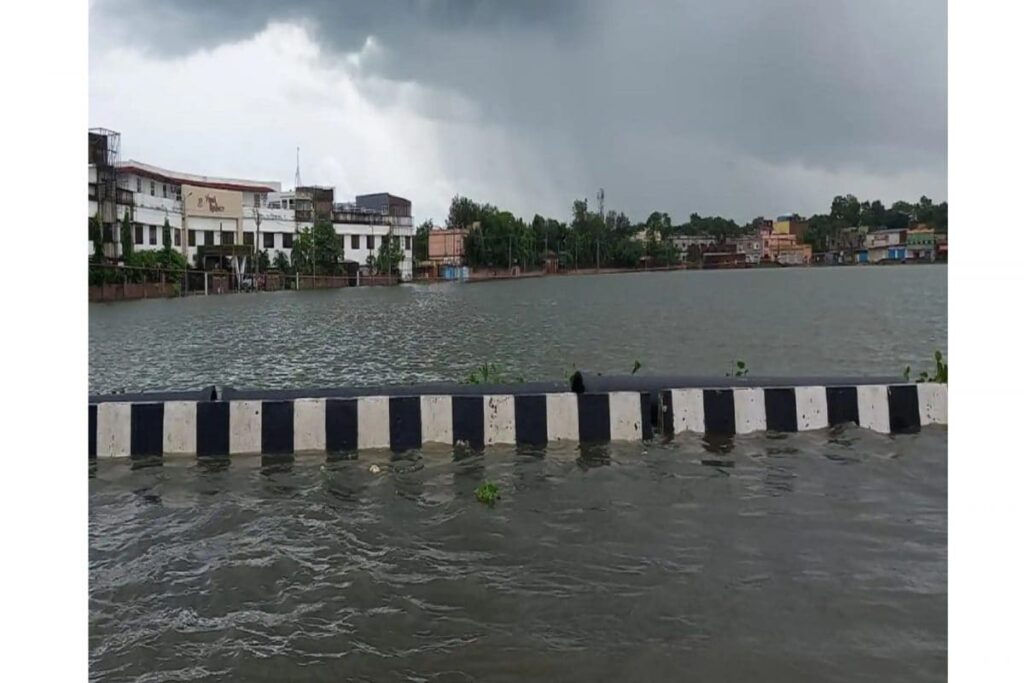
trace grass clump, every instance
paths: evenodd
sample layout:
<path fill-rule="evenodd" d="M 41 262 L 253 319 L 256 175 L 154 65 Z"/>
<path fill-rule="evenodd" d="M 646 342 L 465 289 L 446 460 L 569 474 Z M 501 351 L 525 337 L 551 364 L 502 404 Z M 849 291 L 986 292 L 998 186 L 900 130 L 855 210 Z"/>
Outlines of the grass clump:
<path fill-rule="evenodd" d="M 496 501 L 501 498 L 497 485 L 488 481 L 483 482 L 474 492 L 478 501 L 482 503 L 493 507 Z"/>
<path fill-rule="evenodd" d="M 937 350 L 934 353 L 935 365 L 935 371 L 931 374 L 927 371 L 922 371 L 917 377 L 916 382 L 921 383 L 937 383 L 948 384 L 948 363 L 944 360 L 941 352 Z M 909 365 L 904 369 L 903 376 L 906 381 L 910 382 L 911 369 Z"/>
<path fill-rule="evenodd" d="M 731 372 L 727 372 L 726 376 L 738 377 L 742 377 L 748 375 L 748 369 L 745 362 L 742 360 L 737 360 L 735 364 L 735 369 Z"/>
<path fill-rule="evenodd" d="M 491 363 L 484 363 L 472 371 L 461 383 L 464 384 L 500 384 L 523 383 L 524 380 L 522 376 L 513 377 L 505 373 L 498 365 Z"/>

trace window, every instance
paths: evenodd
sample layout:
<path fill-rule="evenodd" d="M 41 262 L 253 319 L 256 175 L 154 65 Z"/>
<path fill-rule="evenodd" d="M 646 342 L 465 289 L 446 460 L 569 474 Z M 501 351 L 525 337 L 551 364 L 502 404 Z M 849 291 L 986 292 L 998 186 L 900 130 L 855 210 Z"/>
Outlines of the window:
<path fill-rule="evenodd" d="M 263 247 L 266 249 L 270 249 L 274 248 L 274 233 L 268 232 L 263 234 Z"/>
<path fill-rule="evenodd" d="M 136 191 L 140 193 L 142 192 L 142 179 L 138 177 L 136 177 Z"/>
<path fill-rule="evenodd" d="M 108 243 L 112 243 L 114 240 L 114 232 L 112 223 L 105 223 L 103 227 L 103 242 Z"/>
<path fill-rule="evenodd" d="M 293 233 L 282 233 L 282 239 L 283 243 L 282 247 L 286 249 L 291 249 L 293 241 Z"/>
<path fill-rule="evenodd" d="M 135 236 L 134 243 L 140 245 L 144 243 L 143 234 L 144 236 L 143 228 L 142 224 L 135 224 Z"/>
<path fill-rule="evenodd" d="M 360 249 L 360 244 L 359 235 L 351 235 L 350 244 L 352 249 Z"/>
<path fill-rule="evenodd" d="M 206 230 L 208 231 L 204 231 L 204 245 L 209 246 L 214 245 L 214 231 L 210 230 Z"/>
<path fill-rule="evenodd" d="M 188 230 L 188 247 L 196 247 L 196 230 Z"/>
<path fill-rule="evenodd" d="M 150 181 L 150 194 L 151 196 L 155 196 L 155 181 Z"/>
<path fill-rule="evenodd" d="M 162 192 L 163 198 L 167 199 L 167 188 L 166 184 L 162 184 Z"/>
<path fill-rule="evenodd" d="M 406 251 L 410 251 L 412 247 L 411 246 L 411 237 L 409 236 L 405 236 L 405 249 Z"/>
<path fill-rule="evenodd" d="M 150 245 L 157 245 L 157 227 L 150 225 L 149 228 L 149 241 Z"/>
<path fill-rule="evenodd" d="M 230 246 L 234 245 L 234 239 L 235 235 L 231 232 L 221 232 L 221 244 Z"/>
<path fill-rule="evenodd" d="M 181 229 L 173 229 L 173 236 L 174 246 L 181 247 Z"/>
<path fill-rule="evenodd" d="M 255 235 L 251 232 L 244 232 L 243 235 L 243 244 L 247 246 L 254 246 L 254 241 Z"/>
<path fill-rule="evenodd" d="M 367 238 L 367 249 L 372 251 L 374 248 L 374 236 L 372 235 L 368 235 Z"/>

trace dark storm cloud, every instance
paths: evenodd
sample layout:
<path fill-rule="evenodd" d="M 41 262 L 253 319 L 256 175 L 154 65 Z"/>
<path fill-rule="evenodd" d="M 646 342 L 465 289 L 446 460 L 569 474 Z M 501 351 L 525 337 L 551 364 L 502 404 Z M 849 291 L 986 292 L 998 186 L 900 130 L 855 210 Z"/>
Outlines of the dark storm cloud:
<path fill-rule="evenodd" d="M 945 195 L 946 133 L 946 15 L 944 3 L 914 0 L 849 2 L 814 0 L 687 2 L 471 2 L 244 2 L 109 0 L 93 8 L 93 35 L 101 21 L 115 28 L 120 38 L 161 54 L 178 54 L 248 37 L 274 21 L 307 21 L 322 45 L 339 52 L 358 50 L 372 34 L 382 51 L 367 67 L 382 76 L 457 92 L 477 104 L 486 123 L 498 125 L 551 159 L 573 155 L 582 176 L 566 182 L 588 193 L 602 184 L 632 211 L 661 207 L 677 212 L 746 210 L 751 201 L 734 198 L 741 192 L 764 198 L 776 190 L 770 167 L 801 167 L 827 174 L 881 178 L 903 174 L 927 175 L 942 185 L 908 191 Z M 797 210 L 819 208 L 834 193 L 858 190 L 854 187 L 813 187 L 805 191 L 824 195 Z"/>

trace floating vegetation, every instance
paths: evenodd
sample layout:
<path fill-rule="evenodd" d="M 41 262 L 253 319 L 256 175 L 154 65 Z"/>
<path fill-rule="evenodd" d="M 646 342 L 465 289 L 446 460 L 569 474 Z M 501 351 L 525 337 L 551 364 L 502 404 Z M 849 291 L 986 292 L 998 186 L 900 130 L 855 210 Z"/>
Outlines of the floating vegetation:
<path fill-rule="evenodd" d="M 742 377 L 748 375 L 748 369 L 745 362 L 742 360 L 737 360 L 735 364 L 735 369 L 731 372 L 727 372 L 726 376 L 738 377 Z"/>
<path fill-rule="evenodd" d="M 496 501 L 501 498 L 497 485 L 488 481 L 484 481 L 474 492 L 477 500 L 482 503 L 493 507 Z"/>
<path fill-rule="evenodd" d="M 464 384 L 499 384 L 522 383 L 525 381 L 522 376 L 512 377 L 508 375 L 497 365 L 493 363 L 484 363 L 472 371 L 461 383 Z"/>
<path fill-rule="evenodd" d="M 916 382 L 921 383 L 937 383 L 948 384 L 948 363 L 944 361 L 942 353 L 937 350 L 934 352 L 935 368 L 933 375 L 926 371 L 922 371 L 917 377 Z M 911 374 L 911 368 L 909 365 L 905 367 L 903 374 L 904 379 L 909 382 Z"/>

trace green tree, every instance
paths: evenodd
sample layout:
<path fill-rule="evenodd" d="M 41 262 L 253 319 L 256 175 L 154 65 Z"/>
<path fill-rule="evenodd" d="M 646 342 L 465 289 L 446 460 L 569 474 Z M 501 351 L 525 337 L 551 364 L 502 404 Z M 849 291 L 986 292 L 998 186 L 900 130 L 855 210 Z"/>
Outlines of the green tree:
<path fill-rule="evenodd" d="M 832 202 L 830 215 L 832 219 L 842 227 L 856 226 L 860 224 L 860 216 L 861 206 L 856 196 L 849 194 L 845 196 L 835 196 Z"/>
<path fill-rule="evenodd" d="M 292 265 L 296 271 L 302 274 L 329 275 L 337 274 L 340 269 L 340 263 L 343 257 L 343 246 L 341 238 L 335 233 L 333 226 L 329 221 L 317 221 L 311 229 L 305 228 L 294 238 L 292 252 Z"/>
<path fill-rule="evenodd" d="M 385 274 L 400 274 L 401 270 L 401 264 L 404 259 L 404 254 L 401 243 L 401 238 L 393 236 L 390 232 L 382 237 L 381 244 L 377 251 L 375 262 L 378 272 Z"/>
<path fill-rule="evenodd" d="M 162 246 L 164 251 L 170 251 L 172 246 L 172 240 L 171 227 L 168 219 L 166 216 L 165 219 L 162 230 Z"/>
<path fill-rule="evenodd" d="M 414 261 L 423 262 L 428 260 L 429 254 L 429 234 L 434 228 L 433 220 L 429 219 L 417 227 L 413 241 L 413 253 Z"/>
<path fill-rule="evenodd" d="M 260 273 L 266 273 L 270 268 L 270 260 L 268 252 L 265 250 L 258 250 L 258 258 L 257 256 L 258 269 Z"/>
<path fill-rule="evenodd" d="M 446 224 L 449 229 L 467 229 L 471 227 L 473 223 L 479 220 L 482 208 L 479 204 L 467 198 L 456 195 L 451 200 L 448 216 Z"/>
<path fill-rule="evenodd" d="M 291 272 L 291 265 L 287 255 L 282 251 L 277 251 L 274 258 L 273 263 L 275 269 L 287 274 Z"/>
<path fill-rule="evenodd" d="M 132 228 L 128 211 L 126 208 L 120 227 L 120 236 L 123 262 L 127 264 L 131 259 L 134 252 L 134 245 L 132 237 Z"/>
<path fill-rule="evenodd" d="M 105 260 L 103 250 L 103 244 L 102 223 L 98 211 L 89 221 L 89 235 L 93 248 L 93 254 L 92 259 L 94 263 L 103 263 Z"/>

